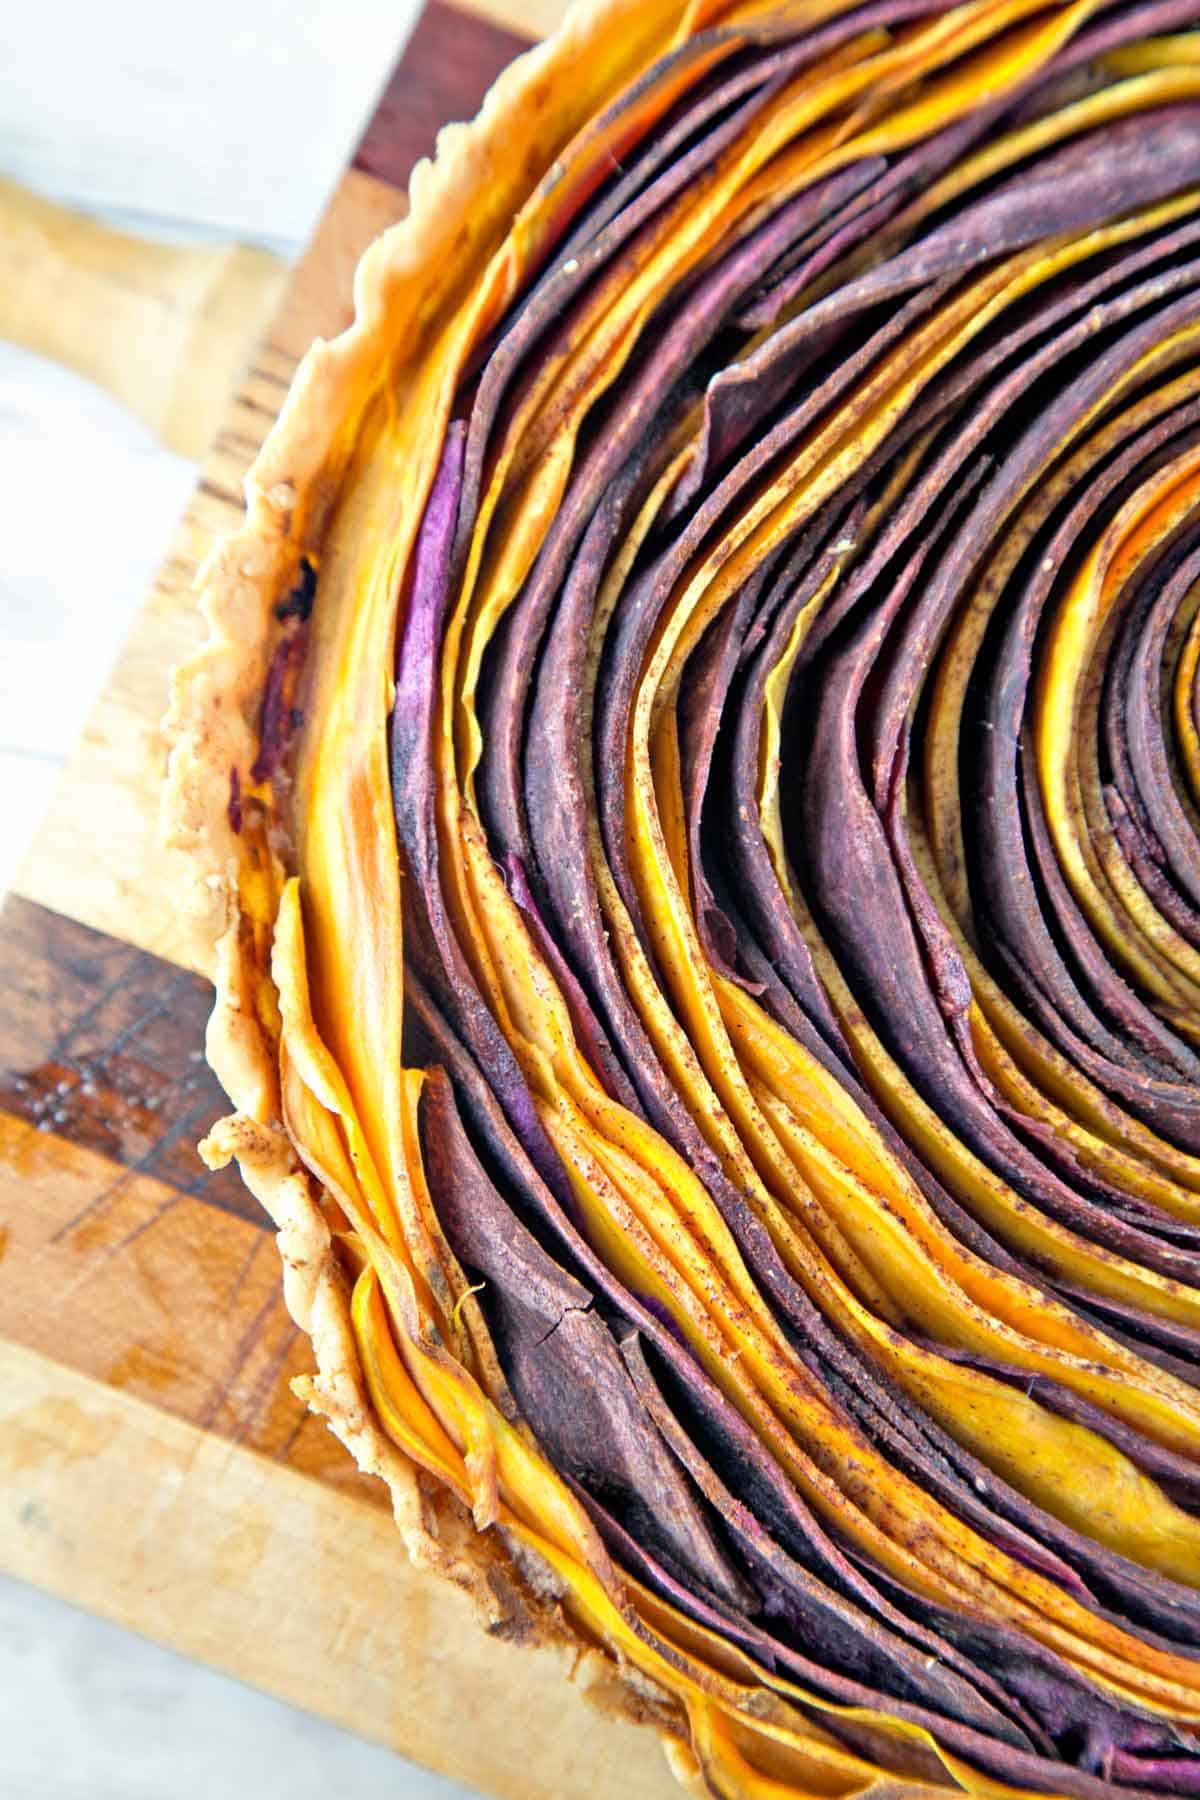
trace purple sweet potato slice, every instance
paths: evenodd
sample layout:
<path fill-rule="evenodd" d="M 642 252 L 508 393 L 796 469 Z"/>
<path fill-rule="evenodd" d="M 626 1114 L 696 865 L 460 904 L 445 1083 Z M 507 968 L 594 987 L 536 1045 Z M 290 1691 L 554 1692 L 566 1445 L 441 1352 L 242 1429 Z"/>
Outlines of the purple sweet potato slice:
<path fill-rule="evenodd" d="M 430 1053 L 447 1066 L 472 1122 L 492 1156 L 527 1204 L 532 1205 L 585 1279 L 652 1344 L 687 1392 L 710 1432 L 731 1443 L 754 1507 L 793 1548 L 808 1557 L 815 1553 L 837 1580 L 867 1598 L 871 1593 L 844 1560 L 751 1434 L 652 1310 L 614 1283 L 527 1160 L 491 1092 L 416 979 L 409 992 Z M 813 1333 L 832 1357 L 836 1390 L 851 1404 L 861 1388 L 868 1422 L 883 1433 L 902 1467 L 908 1462 L 952 1504 L 1033 1567 L 1059 1567 L 1068 1584 L 1075 1577 L 1041 1543 L 1054 1546 L 1081 1569 L 1098 1592 L 1110 1595 L 1127 1617 L 1149 1633 L 1165 1630 L 1200 1645 L 1200 1598 L 1128 1563 L 1035 1509 L 924 1420 L 907 1452 L 904 1447 L 906 1407 L 880 1394 L 877 1381 L 813 1319 Z M 776 1267 L 775 1283 L 787 1286 L 787 1277 Z M 961 1465 L 965 1481 L 952 1471 Z"/>
<path fill-rule="evenodd" d="M 910 913 L 914 883 L 911 869 L 907 896 L 881 821 L 858 774 L 858 747 L 850 725 L 867 669 L 878 652 L 888 620 L 886 612 L 872 619 L 823 669 L 802 813 L 810 851 L 811 889 L 848 965 L 871 996 L 871 1010 L 887 1035 L 888 1023 L 922 1010 L 931 1028 L 892 1043 L 913 1079 L 939 1095 L 939 1107 L 983 1159 L 1062 1218 L 1083 1224 L 1079 1197 L 1041 1166 L 988 1106 L 960 1058 L 967 1045 L 960 1029 L 955 1046 L 953 1027 L 969 1000 L 970 986 L 947 940 L 932 938 L 936 917 L 927 910 L 920 936 Z M 895 686 L 897 668 L 920 670 L 943 596 L 981 548 L 1024 481 L 1046 460 L 1047 444 L 1035 422 L 1024 444 L 1015 445 L 972 509 L 971 520 L 908 621 L 904 664 L 890 659 L 892 689 L 884 688 L 882 711 L 891 720 L 903 719 L 909 705 L 909 691 Z M 1139 333 L 1134 331 L 1077 378 L 1075 401 L 1064 396 L 1055 427 L 1109 383 L 1122 361 L 1136 355 Z M 1088 1216 L 1086 1224 L 1115 1248 L 1130 1241 L 1129 1229 L 1109 1216 Z M 865 914 L 888 922 L 886 937 L 864 938 L 856 927 L 867 892 L 872 896 Z M 1170 1270 L 1172 1251 L 1138 1242 L 1136 1248 Z M 941 973 L 930 980 L 926 957 L 941 958 Z M 933 1022 L 940 1013 L 951 1028 L 939 1033 Z"/>
<path fill-rule="evenodd" d="M 814 1573 L 800 1575 L 814 1617 L 823 1618 L 828 1654 L 840 1643 L 853 1668 L 864 1656 L 883 1657 L 884 1667 L 904 1665 L 929 1690 L 959 1694 L 959 1705 L 965 1703 L 965 1690 L 935 1673 L 942 1661 L 956 1667 L 955 1653 L 883 1601 L 823 1530 L 742 1421 L 650 1308 L 614 1281 L 539 1178 L 508 1127 L 491 1091 L 418 981 L 411 989 L 415 1015 L 428 1052 L 438 1057 L 450 1073 L 460 1101 L 496 1169 L 517 1186 L 523 1206 L 541 1221 L 592 1291 L 612 1313 L 627 1320 L 652 1345 L 697 1406 L 709 1429 L 730 1441 L 738 1457 L 750 1460 L 758 1499 Z M 447 1229 L 465 1233 L 458 1240 L 460 1255 L 470 1267 L 487 1246 L 471 1247 L 472 1224 L 468 1218 Z M 519 1228 L 514 1219 L 504 1223 L 501 1235 L 509 1240 Z M 901 1640 L 905 1635 L 924 1648 L 916 1657 Z M 447 1201 L 458 1217 L 460 1203 L 452 1194 Z M 493 1259 L 505 1253 L 495 1245 L 489 1253 Z M 531 1244 L 524 1244 L 524 1255 L 532 1256 Z M 901 1638 L 889 1628 L 899 1626 Z"/>
<path fill-rule="evenodd" d="M 514 1395 L 528 1422 L 557 1465 L 636 1522 L 638 1538 L 664 1548 L 680 1567 L 741 1611 L 754 1599 L 714 1540 L 711 1529 L 640 1404 L 613 1341 L 586 1288 L 554 1262 L 505 1205 L 475 1153 L 457 1113 L 449 1081 L 441 1070 L 430 1069 L 421 1101 L 422 1134 L 431 1194 L 455 1254 L 487 1283 L 481 1300 Z"/>
<path fill-rule="evenodd" d="M 541 1124 L 513 1053 L 474 985 L 462 950 L 449 923 L 439 883 L 437 834 L 434 819 L 431 733 L 434 697 L 431 671 L 448 596 L 453 538 L 461 492 L 464 433 L 452 425 L 427 508 L 414 559 L 414 573 L 396 653 L 396 684 L 390 748 L 392 800 L 400 851 L 407 877 L 405 892 L 414 928 L 410 935 L 413 955 L 422 962 L 429 978 L 453 995 L 457 1020 L 473 1050 L 488 1066 L 509 1118 L 540 1173 L 568 1206 L 570 1202 L 565 1175 Z"/>
<path fill-rule="evenodd" d="M 589 1498 L 581 1495 L 609 1550 L 625 1569 L 632 1570 L 643 1584 L 699 1624 L 746 1654 L 762 1676 L 804 1683 L 808 1699 L 797 1702 L 813 1722 L 862 1755 L 881 1760 L 906 1774 L 936 1782 L 940 1761 L 931 1748 L 917 1742 L 898 1745 L 865 1718 L 830 1715 L 815 1696 L 828 1696 L 838 1705 L 844 1704 L 888 1715 L 925 1727 L 927 1716 L 914 1706 L 897 1709 L 894 1702 L 853 1681 L 830 1681 L 828 1673 L 758 1626 L 730 1616 L 717 1599 L 683 1582 L 667 1564 L 644 1551 L 609 1513 Z M 983 1739 L 981 1760 L 986 1764 L 991 1744 Z M 763 1586 L 772 1586 L 770 1575 L 762 1571 Z M 939 1730 L 941 1721 L 928 1715 L 928 1722 Z"/>
<path fill-rule="evenodd" d="M 823 346 L 854 312 L 905 292 L 936 273 L 959 272 L 1043 235 L 1038 225 L 1040 201 L 1065 222 L 1117 216 L 1127 196 L 1151 192 L 1171 193 L 1186 184 L 1198 125 L 1194 110 L 1169 110 L 1145 136 L 1140 116 L 1117 129 L 1136 154 L 1127 161 L 1101 141 L 1101 158 L 1111 155 L 1121 180 L 1096 172 L 1086 146 L 1070 145 L 1030 172 L 1021 172 L 922 241 L 847 286 L 841 286 L 772 335 L 752 355 L 716 377 L 708 389 L 701 456 L 677 491 L 676 506 L 691 499 L 768 415 L 779 392 L 808 365 L 812 343 Z M 841 229 L 818 241 L 809 255 L 744 319 L 747 326 L 760 327 L 771 322 L 820 277 L 835 259 L 888 224 L 902 240 L 904 215 L 894 216 L 913 190 L 927 184 L 988 129 L 998 115 L 993 110 L 959 122 L 914 149 L 859 195 Z M 1154 161 L 1149 138 L 1164 151 L 1163 164 Z"/>
<path fill-rule="evenodd" d="M 689 184 L 699 179 L 750 124 L 783 83 L 819 54 L 824 40 L 837 43 L 857 28 L 853 13 L 797 44 L 761 52 L 712 75 L 692 100 L 680 103 L 678 116 L 657 142 L 622 175 L 562 246 L 553 263 L 526 296 L 487 356 L 472 403 L 455 566 L 461 569 L 479 498 L 486 453 L 505 399 L 535 350 L 540 357 L 569 332 L 571 317 L 593 280 L 629 253 L 630 246 Z M 752 259 L 753 264 L 769 263 L 777 239 L 787 242 L 788 226 L 775 226 Z M 921 8 L 890 0 L 878 10 L 900 13 Z M 801 195 L 797 209 L 813 204 Z"/>
<path fill-rule="evenodd" d="M 799 1570 L 741 1504 L 681 1428 L 658 1387 L 635 1334 L 622 1339 L 621 1350 L 647 1409 L 725 1524 L 733 1540 L 741 1542 L 750 1565 L 767 1594 L 766 1613 L 786 1629 L 790 1643 L 768 1638 L 774 1666 L 808 1683 L 814 1679 L 812 1669 L 791 1646 L 806 1642 L 806 1623 L 796 1601 Z M 1002 1667 L 1008 1673 L 1019 1659 L 1021 1679 L 1008 1681 L 1010 1695 L 1015 1687 L 1025 1704 L 1027 1722 L 1044 1716 L 1059 1731 L 1079 1728 L 1081 1700 L 1069 1671 L 1052 1658 L 1030 1654 L 1028 1644 L 982 1633 L 974 1641 L 978 1668 Z M 1050 1771 L 1023 1748 L 1010 1732 L 987 1743 L 957 1724 L 946 1722 L 937 1727 L 940 1739 L 1001 1778 L 1016 1782 L 1062 1784 L 1062 1791 L 1095 1794 L 1103 1791 L 1098 1783 L 1086 1780 L 1077 1790 L 1069 1786 L 1075 1773 Z M 1158 1723 L 1129 1717 L 1096 1695 L 1082 1701 L 1088 1731 L 1107 1746 L 1129 1742 L 1135 1751 L 1170 1750 L 1174 1745 L 1173 1734 Z M 893 1702 L 895 1715 L 925 1724 L 920 1715 Z"/>
<path fill-rule="evenodd" d="M 804 1021 L 787 1018 L 788 1028 L 819 1055 L 808 1020 L 813 1011 L 808 991 L 817 981 L 808 948 L 780 886 L 759 831 L 755 789 L 758 729 L 766 677 L 779 659 L 797 613 L 805 601 L 804 590 L 797 590 L 780 612 L 765 645 L 755 657 L 739 698 L 729 770 L 729 805 L 741 828 L 726 834 L 731 882 L 736 882 L 741 901 L 760 935 L 771 968 L 784 978 L 794 1002 L 805 1009 Z M 1040 1280 L 1036 1272 L 1024 1266 L 957 1203 L 913 1153 L 860 1081 L 847 1045 L 841 1042 L 836 1072 L 909 1169 L 938 1214 L 960 1238 L 996 1266 L 1020 1271 L 1027 1280 Z M 910 510 L 907 501 L 890 520 L 876 547 L 866 556 L 851 588 L 868 586 L 874 569 L 887 565 L 895 546 L 908 536 L 910 521 L 931 504 L 927 493 Z M 915 580 L 934 540 L 919 539 L 908 579 Z M 969 494 L 973 484 L 970 475 L 943 506 L 950 516 Z M 820 1018 L 833 1015 L 823 991 Z M 742 952 L 745 956 L 747 928 L 743 928 Z"/>
<path fill-rule="evenodd" d="M 1164 872 L 1191 904 L 1193 920 L 1200 924 L 1200 853 L 1197 848 L 1196 820 L 1185 799 L 1182 784 L 1171 768 L 1160 708 L 1161 673 L 1167 636 L 1176 613 L 1200 576 L 1200 550 L 1192 548 L 1145 606 L 1140 620 L 1134 617 L 1108 679 L 1109 703 L 1106 709 L 1107 740 L 1115 779 L 1127 807 L 1139 810 L 1135 821 L 1150 835 L 1149 854 L 1162 862 Z"/>
<path fill-rule="evenodd" d="M 1007 178 L 981 198 L 962 207 L 887 262 L 835 292 L 776 334 L 776 347 L 801 331 L 820 330 L 823 312 L 843 318 L 951 275 L 960 276 L 981 265 L 1058 233 L 1078 233 L 1187 187 L 1200 151 L 1200 108 L 1178 107 L 1139 116 L 1075 140 Z"/>
<path fill-rule="evenodd" d="M 654 426 L 664 400 L 715 334 L 740 293 L 791 230 L 787 206 L 742 241 L 688 288 L 672 317 L 662 322 L 648 351 L 626 375 L 619 408 L 611 413 L 571 482 L 518 602 L 507 619 L 493 670 L 487 754 L 483 767 L 484 806 L 492 823 L 492 835 L 508 853 L 519 853 L 518 843 L 506 841 L 520 817 L 522 799 L 518 771 L 522 717 L 520 698 L 544 631 L 549 608 L 604 493 Z"/>
<path fill-rule="evenodd" d="M 1063 522 L 1008 622 L 990 681 L 985 715 L 989 729 L 979 746 L 978 805 L 972 825 L 979 846 L 974 861 L 990 935 L 1010 975 L 1028 994 L 1045 1029 L 1069 1045 L 1068 1054 L 1127 1102 L 1154 1119 L 1188 1107 L 1187 1092 L 1173 1094 L 1168 1071 L 1190 1072 L 1195 1060 L 1131 992 L 1090 955 L 1080 971 L 1091 991 L 1082 994 L 1038 910 L 1029 904 L 1030 887 L 1014 891 L 1012 884 L 1026 858 L 1027 832 L 1043 841 L 1034 795 L 1018 784 L 1018 767 L 1012 749 L 1028 683 L 1033 641 L 1050 574 L 1090 513 L 1176 430 L 1189 428 L 1191 417 L 1169 418 L 1116 459 Z M 1057 928 L 1078 917 L 1070 898 L 1063 895 Z M 1084 933 L 1072 927 L 1070 940 L 1078 952 L 1086 943 Z M 1043 993 L 1052 1001 L 1052 1010 L 1040 1002 Z"/>
<path fill-rule="evenodd" d="M 798 405 L 789 410 L 702 502 L 664 554 L 635 581 L 612 625 L 597 696 L 594 755 L 597 772 L 597 806 L 607 852 L 626 905 L 636 923 L 641 908 L 625 865 L 623 846 L 624 790 L 617 776 L 623 767 L 624 748 L 633 696 L 643 656 L 658 618 L 684 568 L 725 513 L 754 482 L 903 335 L 909 326 L 935 303 L 936 295 L 932 290 L 907 303 L 826 376 Z M 871 471 L 863 469 L 859 478 L 864 481 Z"/>

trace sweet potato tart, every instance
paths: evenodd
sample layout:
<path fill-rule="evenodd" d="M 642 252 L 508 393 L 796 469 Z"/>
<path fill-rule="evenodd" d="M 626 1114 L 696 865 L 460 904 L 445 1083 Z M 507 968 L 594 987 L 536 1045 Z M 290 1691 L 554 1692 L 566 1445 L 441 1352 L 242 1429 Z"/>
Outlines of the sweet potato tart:
<path fill-rule="evenodd" d="M 202 1146 L 214 1167 L 233 1157 L 278 1227 L 288 1305 L 315 1352 L 302 1395 L 390 1492 L 408 1554 L 471 1590 L 490 1629 L 573 1647 L 663 1733 L 676 1771 L 696 1791 L 723 1797 L 1200 1794 L 1200 2 L 1004 0 L 585 0 L 413 174 L 410 215 L 365 255 L 347 334 L 312 348 L 248 481 L 245 525 L 213 551 L 199 582 L 209 641 L 174 680 L 168 822 L 191 867 L 190 915 L 217 982 L 208 1053 L 235 1109 Z"/>

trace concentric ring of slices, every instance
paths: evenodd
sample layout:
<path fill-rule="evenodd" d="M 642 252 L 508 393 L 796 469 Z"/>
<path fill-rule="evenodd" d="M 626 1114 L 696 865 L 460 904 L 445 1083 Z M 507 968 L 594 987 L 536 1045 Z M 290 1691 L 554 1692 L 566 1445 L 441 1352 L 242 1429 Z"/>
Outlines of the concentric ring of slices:
<path fill-rule="evenodd" d="M 301 1391 L 391 1492 L 410 1554 L 472 1590 L 491 1630 L 567 1645 L 664 1732 L 679 1777 L 720 1797 L 1200 1794 L 1200 6 L 1197 1 L 601 0 L 503 75 L 474 124 L 449 128 L 413 181 L 410 216 L 367 253 L 346 336 L 313 348 L 249 481 L 246 524 L 213 552 L 200 583 L 209 641 L 175 678 L 168 822 L 191 859 L 190 917 L 218 984 L 209 1051 L 236 1108 L 203 1146 L 214 1165 L 233 1156 L 278 1223 L 289 1306 L 313 1338 L 316 1372 Z"/>

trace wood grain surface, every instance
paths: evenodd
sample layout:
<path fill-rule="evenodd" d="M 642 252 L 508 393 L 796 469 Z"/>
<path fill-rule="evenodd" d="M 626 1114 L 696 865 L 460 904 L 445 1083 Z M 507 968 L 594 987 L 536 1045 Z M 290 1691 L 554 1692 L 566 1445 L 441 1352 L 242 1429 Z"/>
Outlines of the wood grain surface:
<path fill-rule="evenodd" d="M 192 460 L 202 455 L 221 423 L 229 393 L 251 348 L 279 306 L 287 275 L 283 261 L 263 249 L 231 244 L 181 247 L 123 233 L 0 179 L 0 337 L 75 370 L 112 393 L 163 445 Z"/>
<path fill-rule="evenodd" d="M 575 1686 L 564 1653 L 515 1649 L 480 1630 L 463 1595 L 405 1562 L 389 1514 L 323 1483 L 305 1478 L 47 1359 L 0 1343 L 0 1515 L 14 1522 L 3 1543 L 9 1571 L 349 1727 L 401 1748 L 414 1759 L 506 1800 L 680 1800 L 660 1752 L 647 1733 L 598 1712 Z M 259 1791 L 254 1800 L 276 1800 L 276 1791 Z"/>
<path fill-rule="evenodd" d="M 446 119 L 471 115 L 496 72 L 563 8 L 558 0 L 532 2 L 523 38 L 521 0 L 462 11 L 432 0 L 233 399 L 169 555 L 100 699 L 0 919 L 0 1435 L 0 1566 L 500 1796 L 664 1800 L 675 1791 L 653 1736 L 604 1718 L 584 1702 L 559 1654 L 521 1651 L 486 1638 L 461 1595 L 408 1567 L 379 1485 L 360 1476 L 320 1422 L 303 1412 L 287 1384 L 311 1365 L 307 1342 L 287 1318 L 268 1224 L 233 1173 L 209 1174 L 194 1145 L 225 1106 L 202 1055 L 209 988 L 185 963 L 175 925 L 171 869 L 156 844 L 166 672 L 197 640 L 190 584 L 207 544 L 239 516 L 241 477 L 270 426 L 307 343 L 348 323 L 352 269 L 366 242 L 403 213 L 406 177 Z"/>

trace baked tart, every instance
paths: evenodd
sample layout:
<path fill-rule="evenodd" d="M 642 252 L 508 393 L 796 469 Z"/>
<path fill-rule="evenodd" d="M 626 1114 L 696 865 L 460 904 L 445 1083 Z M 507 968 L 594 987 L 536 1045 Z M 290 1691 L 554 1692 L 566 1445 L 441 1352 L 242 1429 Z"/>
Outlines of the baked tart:
<path fill-rule="evenodd" d="M 277 1225 L 288 1305 L 314 1346 L 304 1397 L 390 1493 L 409 1554 L 470 1590 L 489 1629 L 574 1647 L 662 1732 L 680 1779 L 717 1797 L 1200 1794 L 1200 16 L 1198 0 L 742 0 L 584 0 L 413 173 L 410 215 L 364 256 L 351 329 L 312 348 L 248 481 L 245 525 L 213 551 L 199 582 L 209 641 L 175 678 L 168 816 L 194 872 L 190 913 L 217 980 L 208 1052 L 235 1109 L 202 1146 L 213 1166 L 233 1158 Z"/>

